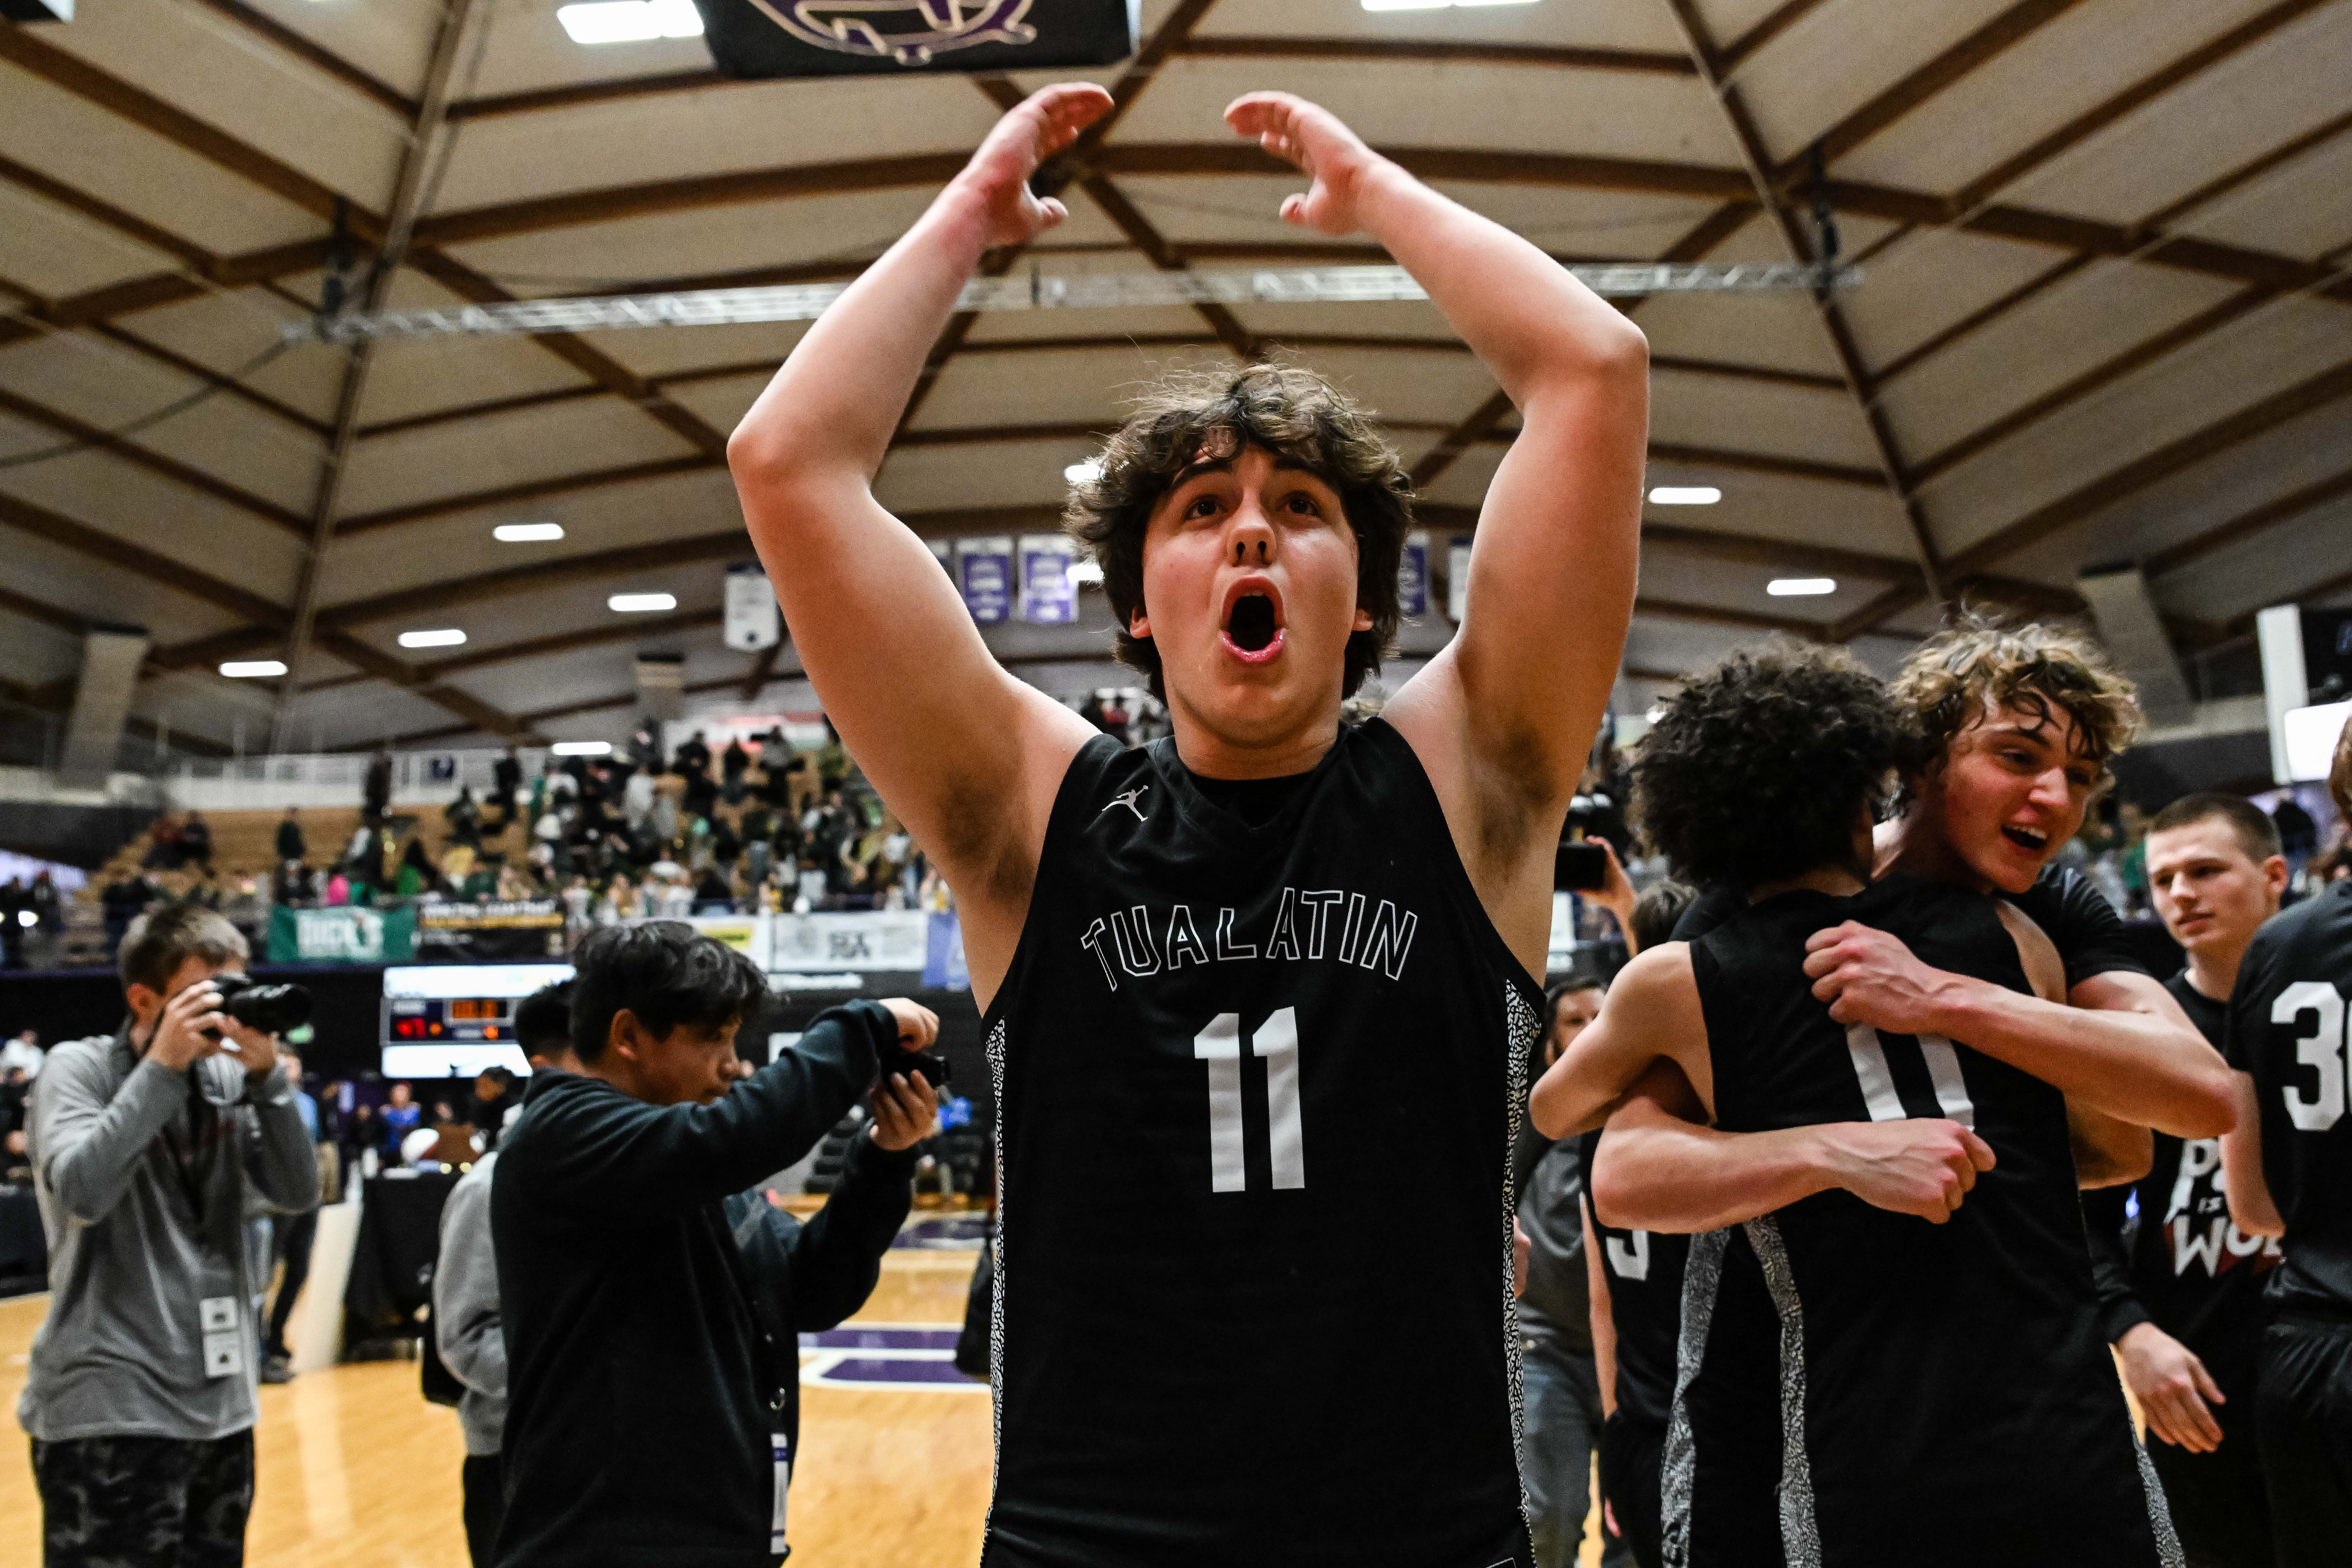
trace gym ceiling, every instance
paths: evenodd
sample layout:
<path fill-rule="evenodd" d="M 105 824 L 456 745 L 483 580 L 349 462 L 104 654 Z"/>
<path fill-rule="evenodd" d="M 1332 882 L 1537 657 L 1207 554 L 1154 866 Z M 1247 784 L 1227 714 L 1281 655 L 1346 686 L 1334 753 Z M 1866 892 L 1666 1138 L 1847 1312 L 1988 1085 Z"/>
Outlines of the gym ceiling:
<path fill-rule="evenodd" d="M 1323 101 L 1405 166 L 1565 259 L 1814 260 L 1824 208 L 1863 285 L 1834 296 L 1662 294 L 1630 301 L 1654 351 L 1652 485 L 1718 488 L 1714 506 L 1651 506 L 1622 702 L 1638 710 L 1678 673 L 1768 629 L 1848 642 L 1883 664 L 1958 598 L 2074 614 L 2084 569 L 2136 563 L 2178 652 L 2242 649 L 2260 605 L 2352 596 L 2352 0 L 1570 0 L 1368 13 L 1357 0 L 1144 0 L 1140 55 L 1091 75 L 1115 89 L 1115 115 L 1050 170 L 1071 221 L 992 268 L 1051 274 L 1381 261 L 1379 252 L 1286 228 L 1275 210 L 1299 181 L 1227 133 L 1218 114 L 1239 91 L 1278 86 Z M 899 234 L 1007 104 L 1044 80 L 949 74 L 741 83 L 719 78 L 699 38 L 587 47 L 569 39 L 547 0 L 86 0 L 70 25 L 0 23 L 0 453 L 68 453 L 0 470 L 0 697 L 58 712 L 70 705 L 86 626 L 137 624 L 153 637 L 130 729 L 199 750 L 615 738 L 634 714 L 637 652 L 683 653 L 689 712 L 814 707 L 791 646 L 752 656 L 720 642 L 722 570 L 749 558 L 723 442 L 803 328 L 755 325 L 298 347 L 231 379 L 317 309 L 340 243 L 356 307 L 384 249 L 383 307 L 847 279 Z M 1052 529 L 1065 479 L 1157 368 L 1281 352 L 1317 367 L 1380 412 L 1412 468 L 1433 532 L 1464 531 L 1514 428 L 1509 405 L 1423 303 L 1045 310 L 959 318 L 938 345 L 877 491 L 929 537 Z M 1007 662 L 1058 692 L 1118 682 L 1097 592 L 1075 627 L 991 627 Z M 277 658 L 299 681 L 223 679 L 223 662 Z M 497 526 L 553 522 L 560 541 L 500 543 Z M 1775 598 L 1769 580 L 1833 578 L 1832 594 Z M 621 593 L 674 595 L 671 612 L 615 614 Z M 401 632 L 455 629 L 462 647 L 404 649 Z M 194 407 L 125 436 L 120 427 L 201 393 Z M 1423 653 L 1444 640 L 1442 621 L 1407 633 Z"/>

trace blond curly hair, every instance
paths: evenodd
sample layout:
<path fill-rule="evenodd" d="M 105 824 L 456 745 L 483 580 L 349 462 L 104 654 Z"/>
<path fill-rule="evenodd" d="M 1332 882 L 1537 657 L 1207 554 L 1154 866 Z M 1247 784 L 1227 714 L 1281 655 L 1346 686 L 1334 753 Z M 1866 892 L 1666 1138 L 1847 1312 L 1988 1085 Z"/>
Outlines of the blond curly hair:
<path fill-rule="evenodd" d="M 2031 623 L 2015 626 L 1970 609 L 1915 649 L 1891 684 L 1892 691 L 1917 713 L 1927 760 L 1943 757 L 1956 736 L 1992 708 L 2022 710 L 2049 719 L 2062 712 L 2073 721 L 2076 754 L 2104 768 L 2136 739 L 2145 721 L 2133 683 L 2114 666 L 2105 651 L 2088 632 L 2076 627 Z"/>

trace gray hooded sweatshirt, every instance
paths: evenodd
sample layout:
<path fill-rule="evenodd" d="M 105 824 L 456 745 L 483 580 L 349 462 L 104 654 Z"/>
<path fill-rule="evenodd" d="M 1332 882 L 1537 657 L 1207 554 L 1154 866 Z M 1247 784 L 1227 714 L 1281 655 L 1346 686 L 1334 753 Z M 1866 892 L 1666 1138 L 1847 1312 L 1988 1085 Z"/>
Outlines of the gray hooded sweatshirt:
<path fill-rule="evenodd" d="M 35 1440 L 131 1436 L 207 1441 L 248 1429 L 257 1420 L 256 1331 L 250 1303 L 262 1287 L 247 1247 L 247 1221 L 253 1211 L 299 1213 L 317 1204 L 317 1163 L 282 1065 L 252 1080 L 234 1055 L 213 1055 L 179 1072 L 133 1052 L 127 1020 L 121 1034 L 64 1043 L 52 1050 L 30 1102 L 28 1148 L 51 1258 L 49 1314 L 33 1341 L 18 1418 Z M 207 1375 L 207 1338 L 215 1356 L 234 1343 L 236 1371 Z"/>

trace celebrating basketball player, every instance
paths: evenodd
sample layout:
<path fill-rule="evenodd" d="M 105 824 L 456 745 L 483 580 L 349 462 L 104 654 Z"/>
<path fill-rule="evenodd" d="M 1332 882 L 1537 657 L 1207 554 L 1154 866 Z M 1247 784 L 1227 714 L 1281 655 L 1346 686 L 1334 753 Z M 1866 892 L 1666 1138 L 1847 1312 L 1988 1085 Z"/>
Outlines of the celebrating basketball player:
<path fill-rule="evenodd" d="M 1903 875 L 1871 880 L 1873 795 L 1916 742 L 1906 710 L 1845 655 L 1795 649 L 1738 658 L 1686 684 L 1644 743 L 1635 778 L 1646 827 L 1683 874 L 1739 889 L 1746 905 L 1698 940 L 1646 950 L 1623 970 L 1601 1015 L 1546 1076 L 1536 1095 L 1538 1122 L 1564 1132 L 1595 1116 L 1654 1061 L 1673 1061 L 1721 1129 L 1853 1142 L 1849 1128 L 1905 1124 L 1948 1139 L 1931 1226 L 1819 1182 L 1740 1228 L 1696 1237 L 1689 1249 L 1674 1405 L 1663 1467 L 1664 1559 L 1670 1563 L 1736 1563 L 2154 1564 L 2179 1561 L 2169 1528 L 2150 1492 L 2099 1328 L 2076 1191 L 2078 1147 L 2126 1179 L 2146 1166 L 2146 1133 L 2116 1119 L 2133 1099 L 2076 1068 L 2063 1086 L 2020 1067 L 2004 1041 L 1894 1034 L 1839 1019 L 1804 972 L 1809 942 L 1853 921 L 1884 932 L 1945 972 L 2050 999 L 2064 994 L 2063 967 L 2047 937 L 2012 908 L 1963 889 Z"/>
<path fill-rule="evenodd" d="M 2352 1000 L 2352 880 L 2338 879 L 2263 926 L 2247 948 L 2230 1001 L 2226 1048 L 2240 1095 L 2239 1121 L 2221 1144 L 2228 1207 L 2241 1231 L 2281 1237 L 2284 1257 L 2267 1293 L 2274 1315 L 2263 1341 L 2256 1374 L 2254 1424 L 2271 1509 L 2274 1552 L 2281 1568 L 2341 1563 L 2352 1534 L 2352 1119 L 2347 1119 L 2347 1000 Z M 2336 742 L 2327 784 L 2341 820 L 2352 823 L 2352 721 Z"/>
<path fill-rule="evenodd" d="M 1303 370 L 1259 366 L 1175 383 L 1143 403 L 1069 504 L 1073 528 L 1100 560 L 1122 651 L 1170 705 L 1173 739 L 1128 752 L 998 667 L 925 547 L 876 502 L 870 487 L 928 355 L 985 248 L 1026 244 L 1065 215 L 1026 182 L 1110 106 L 1099 89 L 1048 88 L 1009 113 L 919 222 L 813 327 L 730 443 L 742 505 L 817 692 L 866 771 L 954 885 L 999 1090 L 1002 1196 L 995 1358 L 998 1470 L 982 1561 L 995 1565 L 1291 1563 L 1527 1564 L 1517 1463 L 1507 1159 L 1534 1034 L 1559 830 L 1614 674 L 1632 602 L 1646 421 L 1645 344 L 1638 332 L 1533 247 L 1418 184 L 1317 106 L 1275 92 L 1237 100 L 1228 124 L 1310 177 L 1281 216 L 1327 236 L 1369 231 L 1419 281 L 1520 410 L 1521 428 L 1489 487 L 1470 565 L 1467 616 L 1453 643 L 1362 726 L 1341 725 L 1340 703 L 1376 668 L 1397 622 L 1396 570 L 1411 496 L 1398 457 L 1348 400 Z"/>

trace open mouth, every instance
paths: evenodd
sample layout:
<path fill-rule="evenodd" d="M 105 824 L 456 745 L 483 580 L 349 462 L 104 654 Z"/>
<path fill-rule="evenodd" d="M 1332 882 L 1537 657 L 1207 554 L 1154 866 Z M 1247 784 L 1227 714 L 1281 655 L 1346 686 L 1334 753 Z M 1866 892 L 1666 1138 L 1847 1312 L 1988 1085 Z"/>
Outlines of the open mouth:
<path fill-rule="evenodd" d="M 2001 831 L 2004 837 L 2030 854 L 2039 856 L 2046 852 L 2049 845 L 2048 835 L 2041 830 L 2014 824 L 2002 826 Z"/>
<path fill-rule="evenodd" d="M 1280 652 L 1285 637 L 1278 597 L 1271 584 L 1262 578 L 1241 582 L 1229 594 L 1221 639 L 1228 652 L 1245 662 L 1255 664 L 1268 662 Z"/>

